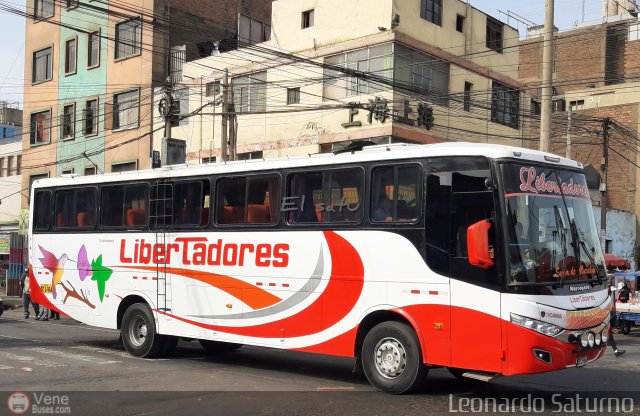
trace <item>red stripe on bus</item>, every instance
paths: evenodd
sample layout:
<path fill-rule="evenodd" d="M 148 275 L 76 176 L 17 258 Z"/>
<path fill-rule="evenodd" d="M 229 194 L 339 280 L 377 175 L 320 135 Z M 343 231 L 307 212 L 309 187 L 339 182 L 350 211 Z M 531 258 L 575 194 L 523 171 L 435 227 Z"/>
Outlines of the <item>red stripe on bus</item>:
<path fill-rule="evenodd" d="M 364 283 L 364 267 L 361 259 L 355 248 L 345 239 L 334 232 L 323 231 L 331 254 L 331 277 L 323 293 L 309 306 L 297 314 L 280 320 L 264 324 L 244 327 L 230 327 L 203 323 L 159 311 L 180 321 L 203 328 L 231 334 L 262 338 L 282 338 L 282 328 L 286 328 L 286 338 L 306 336 L 317 333 L 333 326 L 341 320 L 351 311 L 361 295 Z"/>
<path fill-rule="evenodd" d="M 420 294 L 420 290 L 411 290 L 411 294 Z"/>
<path fill-rule="evenodd" d="M 270 288 L 271 287 L 275 287 L 277 285 L 274 283 L 269 283 Z"/>
<path fill-rule="evenodd" d="M 179 275 L 208 284 L 219 289 L 243 302 L 253 309 L 260 309 L 271 306 L 281 301 L 281 299 L 271 293 L 241 280 L 228 276 L 196 270 L 169 267 L 164 270 L 168 274 Z M 127 269 L 142 270 L 150 272 L 156 272 L 156 267 L 142 266 L 114 266 L 120 268 Z"/>
<path fill-rule="evenodd" d="M 429 295 L 438 295 L 439 292 L 437 291 L 429 291 Z"/>

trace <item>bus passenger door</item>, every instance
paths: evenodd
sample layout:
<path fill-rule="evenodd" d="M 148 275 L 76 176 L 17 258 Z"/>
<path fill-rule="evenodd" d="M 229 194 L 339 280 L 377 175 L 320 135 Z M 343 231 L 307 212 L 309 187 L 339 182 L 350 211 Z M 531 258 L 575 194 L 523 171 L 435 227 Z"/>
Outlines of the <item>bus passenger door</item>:
<path fill-rule="evenodd" d="M 175 235 L 172 234 L 173 216 L 173 185 L 165 181 L 161 180 L 151 186 L 150 199 L 150 214 L 149 219 L 151 228 L 155 233 L 155 244 L 165 247 L 175 239 Z M 158 311 L 173 314 L 172 307 L 172 298 L 170 278 L 171 274 L 167 272 L 169 266 L 166 260 L 166 256 L 160 256 L 156 265 L 156 306 Z M 166 321 L 171 319 L 167 314 L 163 314 Z"/>
<path fill-rule="evenodd" d="M 437 273 L 450 277 L 450 323 L 451 367 L 473 370 L 500 372 L 502 368 L 502 352 L 499 278 L 496 265 L 484 270 L 469 264 L 467 249 L 467 228 L 475 223 L 495 216 L 495 210 L 493 192 L 487 188 L 487 178 L 491 177 L 488 161 L 484 158 L 474 157 L 454 158 L 436 158 L 428 160 L 426 211 L 426 256 L 428 266 Z M 495 226 L 488 232 L 495 236 Z M 495 240 L 490 236 L 490 245 Z"/>
<path fill-rule="evenodd" d="M 492 191 L 462 192 L 456 193 L 455 188 L 452 197 L 453 241 L 450 260 L 451 274 L 452 367 L 492 372 L 502 372 L 501 305 L 496 264 L 486 269 L 469 264 L 467 248 L 467 228 L 477 222 L 495 217 L 495 211 Z M 495 249 L 495 225 L 489 229 L 489 244 Z"/>

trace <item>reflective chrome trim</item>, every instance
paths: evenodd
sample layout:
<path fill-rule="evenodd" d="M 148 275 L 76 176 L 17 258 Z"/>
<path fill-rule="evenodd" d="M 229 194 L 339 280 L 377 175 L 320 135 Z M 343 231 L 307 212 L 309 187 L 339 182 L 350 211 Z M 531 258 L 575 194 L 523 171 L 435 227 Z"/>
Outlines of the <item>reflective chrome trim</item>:
<path fill-rule="evenodd" d="M 596 333 L 601 333 L 608 325 L 608 319 L 607 321 L 595 327 L 578 330 L 564 330 L 558 334 L 555 338 L 563 342 L 568 343 L 579 343 L 579 338 L 581 335 L 590 331 Z M 574 341 L 570 341 L 571 338 Z"/>

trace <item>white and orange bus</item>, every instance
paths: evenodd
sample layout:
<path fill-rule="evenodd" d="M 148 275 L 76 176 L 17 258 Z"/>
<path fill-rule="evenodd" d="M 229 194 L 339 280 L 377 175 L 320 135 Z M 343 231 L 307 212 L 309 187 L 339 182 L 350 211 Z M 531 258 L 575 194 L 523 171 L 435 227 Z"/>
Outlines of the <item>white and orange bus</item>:
<path fill-rule="evenodd" d="M 605 281 L 604 263 L 586 181 L 579 163 L 553 155 L 520 148 L 463 143 L 428 145 L 398 145 L 355 147 L 341 154 L 158 169 L 96 176 L 67 176 L 36 181 L 32 187 L 29 249 L 35 300 L 89 325 L 120 330 L 127 352 L 140 357 L 158 357 L 174 348 L 179 337 L 198 340 L 210 352 L 230 351 L 243 344 L 356 358 L 371 384 L 383 391 L 400 394 L 416 387 L 431 367 L 447 367 L 456 375 L 488 380 L 498 375 L 532 374 L 585 365 L 603 355 L 609 331 L 610 302 Z"/>

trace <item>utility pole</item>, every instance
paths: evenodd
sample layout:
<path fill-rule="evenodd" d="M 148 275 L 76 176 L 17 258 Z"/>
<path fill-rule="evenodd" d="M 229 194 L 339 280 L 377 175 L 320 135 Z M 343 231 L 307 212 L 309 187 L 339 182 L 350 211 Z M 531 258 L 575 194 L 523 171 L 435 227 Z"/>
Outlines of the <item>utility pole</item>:
<path fill-rule="evenodd" d="M 611 121 L 609 117 L 603 120 L 603 157 L 601 167 L 602 174 L 600 187 L 601 197 L 601 220 L 600 241 L 603 252 L 606 252 L 606 224 L 607 202 L 608 167 L 608 157 L 609 135 L 609 130 Z"/>
<path fill-rule="evenodd" d="M 571 159 L 572 155 L 572 138 L 571 134 L 572 126 L 572 106 L 569 106 L 568 113 L 567 133 L 566 154 L 567 159 Z"/>
<path fill-rule="evenodd" d="M 553 48 L 554 26 L 554 0 L 546 0 L 543 51 L 543 72 L 541 114 L 540 139 L 540 150 L 546 152 L 550 151 L 552 120 L 552 94 L 553 72 Z"/>
<path fill-rule="evenodd" d="M 235 106 L 234 93 L 233 88 L 229 88 L 229 99 L 228 108 L 229 116 L 228 114 L 229 126 L 229 147 L 230 159 L 234 161 L 237 160 L 237 141 L 236 121 Z"/>
<path fill-rule="evenodd" d="M 228 94 L 229 82 L 228 69 L 224 70 L 223 86 L 222 84 L 223 92 L 222 117 L 222 139 L 221 148 L 220 163 L 223 163 L 227 161 L 227 152 L 228 130 L 228 107 L 229 109 L 228 100 Z"/>

